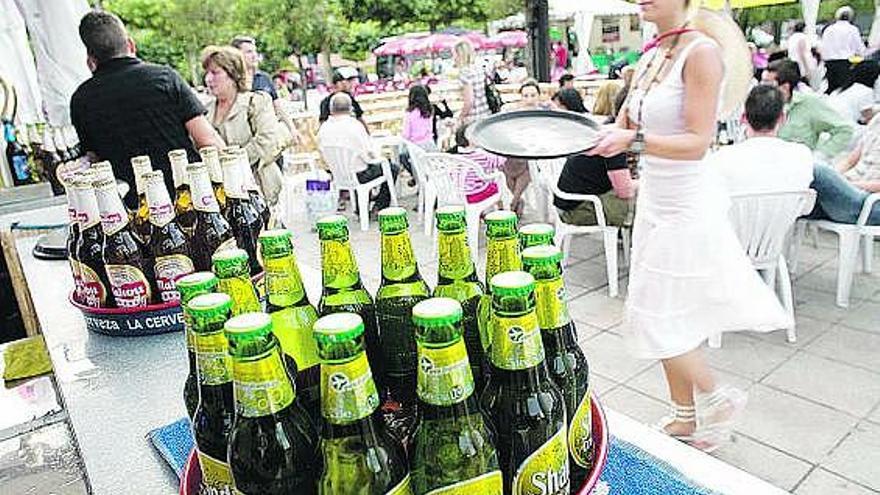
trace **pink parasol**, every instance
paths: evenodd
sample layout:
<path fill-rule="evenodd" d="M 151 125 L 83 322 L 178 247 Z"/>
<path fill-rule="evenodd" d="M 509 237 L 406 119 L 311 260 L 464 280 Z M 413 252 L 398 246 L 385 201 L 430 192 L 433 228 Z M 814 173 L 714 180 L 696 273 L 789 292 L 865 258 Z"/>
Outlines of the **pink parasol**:
<path fill-rule="evenodd" d="M 491 40 L 500 44 L 505 47 L 515 47 L 519 48 L 527 46 L 528 42 L 527 34 L 523 31 L 503 31 L 492 37 Z"/>
<path fill-rule="evenodd" d="M 400 37 L 388 41 L 374 50 L 373 53 L 378 56 L 403 55 L 407 55 L 416 53 L 420 53 L 420 48 L 424 39 L 425 38 Z"/>

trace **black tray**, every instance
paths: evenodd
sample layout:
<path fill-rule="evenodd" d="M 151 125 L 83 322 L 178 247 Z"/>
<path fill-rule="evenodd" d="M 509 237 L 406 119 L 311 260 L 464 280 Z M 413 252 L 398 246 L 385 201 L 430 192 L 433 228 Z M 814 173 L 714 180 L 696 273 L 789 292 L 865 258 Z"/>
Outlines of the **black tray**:
<path fill-rule="evenodd" d="M 499 113 L 478 122 L 469 129 L 468 136 L 469 140 L 491 153 L 513 158 L 536 159 L 545 159 L 565 157 L 584 152 L 597 144 L 600 125 L 588 116 L 573 112 L 549 110 L 523 110 Z"/>

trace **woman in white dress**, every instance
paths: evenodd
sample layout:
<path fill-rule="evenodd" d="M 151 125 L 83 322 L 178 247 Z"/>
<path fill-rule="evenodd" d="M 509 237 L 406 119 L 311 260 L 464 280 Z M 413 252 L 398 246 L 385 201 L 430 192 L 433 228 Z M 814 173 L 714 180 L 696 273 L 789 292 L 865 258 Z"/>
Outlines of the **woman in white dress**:
<path fill-rule="evenodd" d="M 724 74 L 720 48 L 710 37 L 687 27 L 687 0 L 642 0 L 640 4 L 645 20 L 656 23 L 660 34 L 645 51 L 635 76 L 627 103 L 590 154 L 613 156 L 628 150 L 642 154 L 641 182 L 633 232 L 633 247 L 625 321 L 629 345 L 639 358 L 662 360 L 671 398 L 673 412 L 657 426 L 668 434 L 703 450 L 712 450 L 730 436 L 732 424 L 745 405 L 745 393 L 729 387 L 717 386 L 700 346 L 708 337 L 722 331 L 745 330 L 765 331 L 787 327 L 791 321 L 773 294 L 756 273 L 744 253 L 727 218 L 728 201 L 702 160 L 714 138 L 720 90 Z"/>

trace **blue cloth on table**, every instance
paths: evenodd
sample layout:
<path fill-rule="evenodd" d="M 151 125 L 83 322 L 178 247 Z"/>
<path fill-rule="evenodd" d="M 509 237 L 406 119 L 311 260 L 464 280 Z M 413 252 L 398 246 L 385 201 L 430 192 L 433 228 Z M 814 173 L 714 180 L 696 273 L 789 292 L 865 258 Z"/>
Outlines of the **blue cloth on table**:
<path fill-rule="evenodd" d="M 181 479 L 188 458 L 194 447 L 194 441 L 190 422 L 188 418 L 183 418 L 170 424 L 152 430 L 147 434 L 147 438 L 178 476 Z"/>

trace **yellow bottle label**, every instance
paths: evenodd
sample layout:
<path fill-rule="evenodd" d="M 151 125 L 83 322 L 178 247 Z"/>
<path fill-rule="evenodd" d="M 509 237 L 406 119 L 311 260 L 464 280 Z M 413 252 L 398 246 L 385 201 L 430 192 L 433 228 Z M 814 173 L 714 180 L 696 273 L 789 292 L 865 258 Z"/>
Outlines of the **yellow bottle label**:
<path fill-rule="evenodd" d="M 317 346 L 312 334 L 312 327 L 317 318 L 316 310 L 310 305 L 286 308 L 271 314 L 273 325 L 273 332 L 279 341 L 283 352 L 294 358 L 300 372 L 320 363 L 320 359 L 317 352 Z"/>
<path fill-rule="evenodd" d="M 518 468 L 513 479 L 513 487 L 512 494 L 517 495 L 567 495 L 569 491 L 569 474 L 568 453 L 565 428 L 563 427 L 546 442 L 523 461 Z"/>
<path fill-rule="evenodd" d="M 563 278 L 559 277 L 551 280 L 543 280 L 538 282 L 535 289 L 536 303 L 536 312 L 538 319 L 540 329 L 553 329 L 561 327 L 569 323 L 570 319 L 565 299 L 566 295 Z"/>
<path fill-rule="evenodd" d="M 522 264 L 520 256 L 518 240 L 514 237 L 507 239 L 489 239 L 487 247 L 486 270 L 486 285 L 490 283 L 493 276 L 506 271 L 515 271 L 522 270 Z"/>
<path fill-rule="evenodd" d="M 591 453 L 593 445 L 592 434 L 592 423 L 591 400 L 589 389 L 582 398 L 570 422 L 568 436 L 569 447 L 572 459 L 581 467 L 588 468 L 592 465 Z"/>
<path fill-rule="evenodd" d="M 405 478 L 393 488 L 386 493 L 386 495 L 412 495 L 411 480 L 410 476 L 408 473 Z"/>
<path fill-rule="evenodd" d="M 463 338 L 451 345 L 443 348 L 431 348 L 418 343 L 418 350 L 417 391 L 419 398 L 429 404 L 440 406 L 447 406 L 458 403 L 472 395 L 474 388 L 473 378 Z"/>
<path fill-rule="evenodd" d="M 288 306 L 296 303 L 302 300 L 305 296 L 305 291 L 299 275 L 294 256 L 282 256 L 284 257 L 264 259 L 263 264 L 265 272 L 266 289 L 270 303 L 279 306 Z"/>
<path fill-rule="evenodd" d="M 491 361 L 496 367 L 507 370 L 520 370 L 533 367 L 543 362 L 545 355 L 536 313 L 532 311 L 522 316 L 510 319 L 493 314 L 489 322 L 492 337 L 489 352 Z"/>
<path fill-rule="evenodd" d="M 416 271 L 416 261 L 408 233 L 403 233 L 388 235 L 382 235 L 381 248 L 381 253 L 382 273 L 383 277 L 393 281 L 400 281 L 412 276 Z"/>
<path fill-rule="evenodd" d="M 201 488 L 199 493 L 203 495 L 234 495 L 239 493 L 234 487 L 234 483 L 230 466 L 225 462 L 220 461 L 204 453 L 197 451 L 202 474 Z"/>
<path fill-rule="evenodd" d="M 232 361 L 228 353 L 226 340 L 222 331 L 208 334 L 201 334 L 194 332 L 194 343 L 200 382 L 206 385 L 221 385 L 232 381 Z"/>
<path fill-rule="evenodd" d="M 233 360 L 234 393 L 236 404 L 236 413 L 244 417 L 256 417 L 265 416 L 279 412 L 290 405 L 295 397 L 295 391 L 286 373 L 278 352 L 273 352 L 265 358 L 253 361 Z"/>
<path fill-rule="evenodd" d="M 140 269 L 134 266 L 128 265 L 123 265 L 107 264 L 105 267 L 111 287 L 112 294 L 118 307 L 123 308 L 131 308 L 144 307 L 149 304 L 151 297 L 151 289 L 150 284 L 146 277 Z"/>
<path fill-rule="evenodd" d="M 323 417 L 332 424 L 347 424 L 361 419 L 371 414 L 379 405 L 378 395 L 365 352 L 361 352 L 356 358 L 349 362 L 337 364 L 331 363 L 325 363 L 321 365 L 321 403 Z"/>
<path fill-rule="evenodd" d="M 255 289 L 251 281 L 247 276 L 241 277 L 232 277 L 219 279 L 218 284 L 218 291 L 229 295 L 233 302 L 232 313 L 233 316 L 249 312 L 257 312 L 262 311 L 262 306 L 257 297 Z"/>
<path fill-rule="evenodd" d="M 463 232 L 454 234 L 440 234 L 440 239 L 438 243 L 439 259 L 439 273 L 444 277 L 455 280 L 467 277 L 474 271 L 474 266 L 471 258 L 471 254 L 466 242 L 466 234 Z"/>
<path fill-rule="evenodd" d="M 439 488 L 430 491 L 425 495 L 473 495 L 477 494 L 484 495 L 501 495 L 503 488 L 503 477 L 501 471 L 494 471 L 471 479 L 462 481 L 445 487 Z"/>

